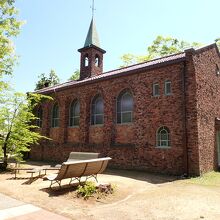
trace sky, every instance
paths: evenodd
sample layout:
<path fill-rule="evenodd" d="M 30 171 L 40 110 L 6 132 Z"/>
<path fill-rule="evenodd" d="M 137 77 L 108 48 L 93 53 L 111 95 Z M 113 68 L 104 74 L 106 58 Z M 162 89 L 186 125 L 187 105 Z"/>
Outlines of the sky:
<path fill-rule="evenodd" d="M 95 21 L 101 44 L 101 48 L 107 51 L 104 57 L 104 71 L 112 70 L 118 68 L 122 63 L 120 58 L 123 54 L 128 53 L 139 55 L 145 54 L 147 48 L 158 35 L 169 36 L 190 42 L 200 42 L 204 44 L 209 44 L 213 43 L 215 39 L 220 37 L 220 20 L 219 16 L 220 0 L 186 0 L 182 1 L 172 0 L 95 0 Z M 79 68 L 80 62 L 80 54 L 77 50 L 83 47 L 89 27 L 92 15 L 91 5 L 93 0 L 16 0 L 16 6 L 19 10 L 19 19 L 26 21 L 22 28 L 19 36 L 14 41 L 16 48 L 16 52 L 19 57 L 19 63 L 15 68 L 11 81 L 15 90 L 22 92 L 33 91 L 39 75 L 42 73 L 49 73 L 51 69 L 54 69 L 63 82 L 67 81 L 74 71 Z"/>

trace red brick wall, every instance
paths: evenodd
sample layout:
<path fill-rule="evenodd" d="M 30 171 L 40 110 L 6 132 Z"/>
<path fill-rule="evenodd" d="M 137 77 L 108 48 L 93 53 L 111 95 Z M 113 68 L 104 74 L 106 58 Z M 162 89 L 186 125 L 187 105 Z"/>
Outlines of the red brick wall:
<path fill-rule="evenodd" d="M 89 131 L 89 143 L 100 144 L 101 142 L 101 145 L 104 141 L 104 135 L 103 126 L 90 126 Z"/>
<path fill-rule="evenodd" d="M 80 131 L 78 127 L 69 127 L 67 130 L 67 142 L 78 143 L 80 142 Z"/>
<path fill-rule="evenodd" d="M 122 144 L 130 143 L 134 143 L 134 128 L 133 123 L 129 124 L 120 124 L 122 125 L 117 124 L 115 127 L 116 131 L 115 140 L 116 143 L 124 143 Z"/>
<path fill-rule="evenodd" d="M 186 60 L 185 65 L 183 71 L 183 78 L 185 86 L 185 102 L 184 100 L 185 112 L 182 113 L 186 115 L 183 117 L 183 121 L 185 121 L 185 127 L 186 133 L 185 131 L 186 136 L 184 137 L 185 139 L 186 148 L 184 152 L 186 152 L 184 160 L 186 160 L 184 164 L 188 164 L 187 170 L 190 175 L 199 175 L 200 171 L 199 170 L 199 161 L 198 140 L 198 128 L 197 107 L 197 99 L 196 92 L 197 88 L 196 83 L 196 77 L 194 64 L 192 56 L 193 56 L 193 51 L 195 50 L 190 50 L 186 52 Z"/>
<path fill-rule="evenodd" d="M 59 102 L 61 114 L 59 132 L 55 135 L 59 138 L 55 142 L 47 141 L 38 146 L 33 146 L 31 152 L 31 156 L 34 160 L 40 158 L 47 160 L 64 161 L 68 156 L 69 152 L 74 151 L 83 151 L 100 152 L 102 156 L 109 156 L 113 158 L 110 165 L 122 168 L 141 169 L 158 172 L 163 172 L 175 174 L 180 174 L 184 173 L 184 148 L 183 143 L 184 137 L 183 104 L 183 96 L 182 79 L 183 63 L 179 63 L 151 70 L 144 72 L 99 82 L 71 88 L 52 94 L 55 100 Z M 130 89 L 133 95 L 134 103 L 134 120 L 132 124 L 120 125 L 116 125 L 116 98 L 123 89 Z M 90 114 L 91 100 L 97 93 L 102 94 L 104 101 L 104 125 L 101 127 L 90 126 Z M 68 111 L 71 101 L 77 98 L 80 100 L 80 126 L 74 134 L 70 133 L 75 129 L 68 128 Z M 156 148 L 156 130 L 162 126 L 167 126 L 171 132 L 171 147 L 168 149 L 162 149 Z M 50 128 L 48 121 L 50 121 L 50 109 L 53 103 L 43 103 L 44 114 L 43 133 L 49 135 L 53 129 Z M 172 96 L 164 96 L 164 84 L 165 80 L 171 80 L 172 84 Z M 156 82 L 160 84 L 160 97 L 152 97 L 152 84 Z"/>
<path fill-rule="evenodd" d="M 51 128 L 50 131 L 50 136 L 49 137 L 55 141 L 57 141 L 57 143 L 60 139 L 60 128 Z"/>
<path fill-rule="evenodd" d="M 213 47 L 208 50 L 201 50 L 200 53 L 194 55 L 193 58 L 196 73 L 197 91 L 196 98 L 197 96 L 197 104 L 198 130 L 198 142 L 199 152 L 200 174 L 217 168 L 217 158 L 215 130 L 215 118 L 220 116 L 220 76 L 216 74 L 216 65 L 220 66 L 220 58 L 215 47 Z"/>

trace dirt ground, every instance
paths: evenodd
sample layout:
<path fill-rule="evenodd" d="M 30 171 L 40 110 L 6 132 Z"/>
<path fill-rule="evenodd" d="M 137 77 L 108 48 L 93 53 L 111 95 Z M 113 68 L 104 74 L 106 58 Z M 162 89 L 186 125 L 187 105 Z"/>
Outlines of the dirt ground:
<path fill-rule="evenodd" d="M 192 184 L 184 180 L 177 180 L 173 177 L 151 174 L 144 172 L 117 170 L 109 170 L 98 176 L 99 183 L 111 183 L 115 189 L 114 193 L 100 199 L 92 198 L 86 201 L 81 198 L 77 198 L 75 188 L 68 185 L 68 180 L 62 183 L 62 189 L 55 187 L 53 190 L 49 188 L 50 182 L 44 181 L 40 178 L 36 178 L 32 182 L 27 177 L 31 176 L 22 171 L 18 176 L 18 179 L 14 180 L 14 174 L 10 173 L 0 173 L 0 192 L 22 201 L 36 205 L 50 211 L 63 215 L 72 219 L 107 220 L 147 220 L 172 220 L 183 219 L 191 220 L 202 219 L 215 220 L 220 219 L 220 187 L 214 186 L 204 186 L 196 184 Z M 32 163 L 28 166 L 39 166 L 39 164 Z"/>

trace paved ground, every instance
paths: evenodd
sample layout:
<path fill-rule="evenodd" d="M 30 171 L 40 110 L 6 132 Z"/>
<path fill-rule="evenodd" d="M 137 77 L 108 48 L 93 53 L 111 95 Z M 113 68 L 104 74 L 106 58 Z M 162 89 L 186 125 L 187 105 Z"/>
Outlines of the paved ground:
<path fill-rule="evenodd" d="M 2 220 L 6 219 L 15 220 L 41 220 L 67 220 L 69 219 L 59 215 L 58 215 L 35 206 L 30 204 L 26 204 L 23 202 L 16 200 L 5 195 L 0 193 L 0 219 Z"/>
<path fill-rule="evenodd" d="M 177 180 L 175 177 L 151 174 L 144 172 L 120 170 L 108 170 L 103 174 L 99 175 L 98 179 L 100 183 L 111 183 L 115 189 L 114 193 L 103 198 L 99 199 L 95 196 L 86 201 L 76 196 L 76 191 L 75 187 L 69 185 L 69 179 L 63 181 L 61 190 L 56 184 L 51 190 L 49 181 L 43 181 L 42 178 L 37 177 L 30 181 L 30 175 L 24 171 L 19 174 L 17 179 L 14 179 L 14 174 L 7 172 L 0 174 L 0 192 L 8 196 L 24 202 L 22 203 L 15 200 L 8 200 L 0 196 L 0 214 L 2 208 L 2 213 L 16 214 L 16 217 L 11 216 L 7 219 L 26 219 L 30 220 L 35 219 L 66 219 L 61 216 L 76 220 L 143 220 L 199 220 L 203 219 L 208 220 L 220 220 L 220 182 L 216 185 L 210 184 L 206 185 L 197 183 L 193 183 L 189 180 Z M 25 166 L 41 166 L 32 163 Z M 0 215 L 0 220 L 10 216 L 4 217 Z M 55 213 L 62 216 L 53 215 Z"/>

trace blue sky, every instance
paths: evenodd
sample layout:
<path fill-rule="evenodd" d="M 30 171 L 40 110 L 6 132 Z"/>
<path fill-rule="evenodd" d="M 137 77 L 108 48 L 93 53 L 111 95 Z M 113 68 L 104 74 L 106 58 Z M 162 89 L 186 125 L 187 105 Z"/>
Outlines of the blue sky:
<path fill-rule="evenodd" d="M 220 0 L 186 0 L 182 1 L 172 0 L 138 0 L 134 1 L 122 0 L 95 0 L 95 19 L 102 49 L 106 50 L 107 52 L 104 58 L 104 70 L 106 71 L 120 67 L 121 62 L 120 58 L 124 53 L 144 54 L 148 45 L 150 45 L 157 35 L 170 36 L 191 42 L 194 41 L 206 44 L 213 43 L 216 38 L 220 37 L 220 28 L 219 30 L 220 21 L 219 16 Z M 48 73 L 50 69 L 54 69 L 62 81 L 66 81 L 79 66 L 80 55 L 78 49 L 83 47 L 91 19 L 91 8 L 92 0 L 30 0 L 17 0 L 16 5 L 20 12 L 19 17 L 27 22 L 22 28 L 21 33 L 15 41 L 16 51 L 19 56 L 19 65 L 15 68 L 13 82 L 15 89 L 22 92 L 32 91 L 38 78 L 36 77 L 42 73 Z"/>

